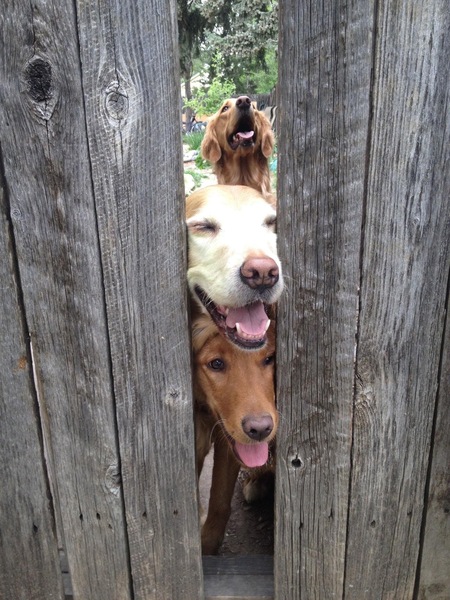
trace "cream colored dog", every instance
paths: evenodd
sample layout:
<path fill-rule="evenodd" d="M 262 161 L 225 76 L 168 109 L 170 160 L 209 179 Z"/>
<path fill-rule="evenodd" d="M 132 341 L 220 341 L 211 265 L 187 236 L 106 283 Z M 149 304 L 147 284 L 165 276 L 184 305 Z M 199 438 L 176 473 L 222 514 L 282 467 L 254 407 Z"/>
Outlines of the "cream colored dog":
<path fill-rule="evenodd" d="M 188 281 L 192 296 L 196 299 L 197 311 L 209 313 L 219 330 L 234 343 L 245 349 L 261 348 L 266 342 L 266 334 L 270 321 L 267 311 L 279 298 L 283 289 L 283 280 L 276 245 L 276 211 L 257 190 L 244 186 L 214 185 L 196 191 L 187 198 L 186 211 L 189 251 Z"/>

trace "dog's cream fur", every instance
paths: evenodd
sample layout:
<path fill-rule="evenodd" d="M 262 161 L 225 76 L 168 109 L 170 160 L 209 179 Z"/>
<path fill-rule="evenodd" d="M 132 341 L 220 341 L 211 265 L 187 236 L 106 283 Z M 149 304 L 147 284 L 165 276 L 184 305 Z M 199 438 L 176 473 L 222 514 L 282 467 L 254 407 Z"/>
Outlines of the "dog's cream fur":
<path fill-rule="evenodd" d="M 241 307 L 260 301 L 267 305 L 272 305 L 278 300 L 283 288 L 283 282 L 280 262 L 277 254 L 275 224 L 276 216 L 275 210 L 257 191 L 245 186 L 230 186 L 216 185 L 199 189 L 188 197 L 186 210 L 189 252 L 188 281 L 192 295 L 197 301 L 200 311 L 207 312 L 199 300 L 196 291 L 199 287 L 214 304 L 229 308 Z M 273 286 L 262 289 L 249 287 L 243 280 L 240 270 L 245 261 L 252 257 L 266 258 L 274 262 L 279 272 L 278 280 Z"/>

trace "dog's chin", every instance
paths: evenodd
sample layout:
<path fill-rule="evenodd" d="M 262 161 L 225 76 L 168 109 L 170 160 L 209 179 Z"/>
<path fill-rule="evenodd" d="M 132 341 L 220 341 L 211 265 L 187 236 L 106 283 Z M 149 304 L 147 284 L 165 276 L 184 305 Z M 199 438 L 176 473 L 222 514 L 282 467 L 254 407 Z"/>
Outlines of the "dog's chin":
<path fill-rule="evenodd" d="M 221 334 L 225 336 L 229 341 L 244 350 L 257 350 L 263 348 L 267 342 L 267 330 L 271 321 L 267 318 L 267 324 L 263 326 L 265 329 L 255 334 L 251 334 L 243 332 L 239 325 L 232 327 L 227 324 L 227 315 L 228 309 L 225 307 L 220 307 L 214 303 L 204 291 L 199 286 L 195 286 L 195 292 L 201 304 L 208 312 Z M 265 306 L 263 306 L 267 317 L 267 312 Z"/>

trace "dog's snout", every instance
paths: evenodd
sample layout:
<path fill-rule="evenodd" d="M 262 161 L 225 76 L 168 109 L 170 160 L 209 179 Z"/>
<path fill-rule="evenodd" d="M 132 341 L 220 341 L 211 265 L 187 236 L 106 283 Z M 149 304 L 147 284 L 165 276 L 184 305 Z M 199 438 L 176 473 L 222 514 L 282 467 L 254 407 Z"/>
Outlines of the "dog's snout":
<path fill-rule="evenodd" d="M 268 257 L 250 257 L 241 265 L 240 272 L 241 280 L 252 289 L 264 289 L 272 287 L 276 284 L 279 278 L 279 269 L 275 261 Z"/>
<path fill-rule="evenodd" d="M 245 416 L 242 420 L 242 429 L 247 436 L 253 440 L 257 441 L 261 441 L 267 438 L 272 433 L 274 426 L 273 418 L 267 414 L 262 416 L 250 415 Z"/>
<path fill-rule="evenodd" d="M 244 110 L 245 110 L 249 109 L 251 105 L 251 101 L 249 97 L 247 96 L 241 96 L 236 99 L 236 105 L 239 109 Z"/>

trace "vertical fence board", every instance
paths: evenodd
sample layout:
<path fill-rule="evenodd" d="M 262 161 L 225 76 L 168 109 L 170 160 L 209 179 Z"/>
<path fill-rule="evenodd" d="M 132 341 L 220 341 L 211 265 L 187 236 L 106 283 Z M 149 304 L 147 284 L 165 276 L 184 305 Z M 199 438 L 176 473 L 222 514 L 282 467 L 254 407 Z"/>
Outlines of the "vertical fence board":
<path fill-rule="evenodd" d="M 322 3 L 280 0 L 280 69 L 277 120 L 279 163 L 278 182 L 279 248 L 286 278 L 287 290 L 280 303 L 278 317 L 277 375 L 278 403 L 282 418 L 277 444 L 277 494 L 276 542 L 279 549 L 275 556 L 276 600 L 299 598 L 307 600 L 341 598 L 343 591 L 352 423 L 355 336 L 357 324 L 360 247 L 364 189 L 365 155 L 369 115 L 372 13 L 369 1 L 357 4 L 337 1 Z"/>
<path fill-rule="evenodd" d="M 3 9 L 0 121 L 6 180 L 10 198 L 12 219 L 17 246 L 26 315 L 33 347 L 41 417 L 49 433 L 48 448 L 55 466 L 55 490 L 61 511 L 65 542 L 75 596 L 80 599 L 123 600 L 130 597 L 130 588 L 124 516 L 118 476 L 118 461 L 101 270 L 85 130 L 75 19 L 72 2 L 24 2 L 19 0 Z"/>
<path fill-rule="evenodd" d="M 122 474 L 135 599 L 172 600 L 201 597 L 201 571 L 196 492 L 192 404 L 190 376 L 190 345 L 188 333 L 185 275 L 184 200 L 181 153 L 180 100 L 176 42 L 176 5 L 174 0 L 127 1 L 103 0 L 94 5 L 78 1 L 78 17 L 83 69 L 83 81 L 104 274 L 122 464 Z"/>
<path fill-rule="evenodd" d="M 450 322 L 447 314 L 441 371 L 435 431 L 433 442 L 433 455 L 426 518 L 420 576 L 418 600 L 444 600 L 450 597 L 450 575 L 449 570 L 450 558 L 450 434 Z"/>
<path fill-rule="evenodd" d="M 368 178 L 357 370 L 353 461 L 345 599 L 410 600 L 414 593 L 433 416 L 435 405 L 449 263 L 449 151 L 450 145 L 448 113 L 449 14 L 446 0 L 427 2 L 379 3 L 373 96 L 373 117 Z"/>
<path fill-rule="evenodd" d="M 0 183 L 0 373 L 0 482 L 0 598 L 20 600 L 61 599 L 63 595 L 57 544 L 51 500 L 45 471 L 43 454 L 29 354 L 24 337 L 25 330 L 13 262 L 13 241 L 10 236 L 7 206 Z"/>

